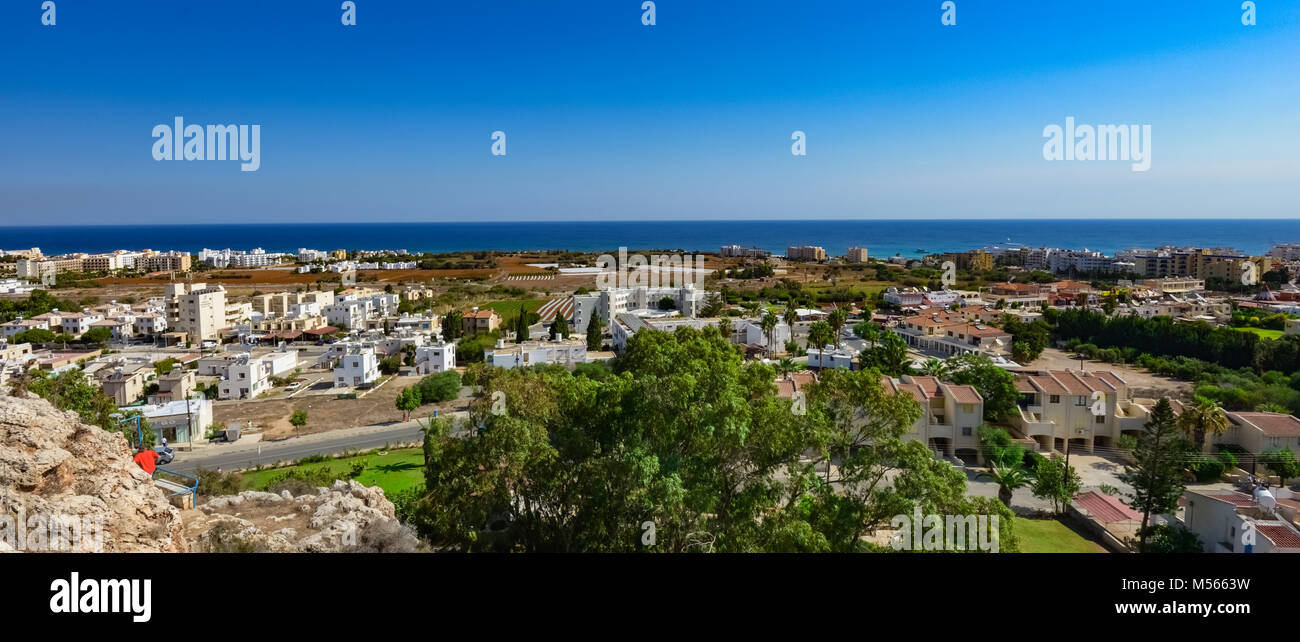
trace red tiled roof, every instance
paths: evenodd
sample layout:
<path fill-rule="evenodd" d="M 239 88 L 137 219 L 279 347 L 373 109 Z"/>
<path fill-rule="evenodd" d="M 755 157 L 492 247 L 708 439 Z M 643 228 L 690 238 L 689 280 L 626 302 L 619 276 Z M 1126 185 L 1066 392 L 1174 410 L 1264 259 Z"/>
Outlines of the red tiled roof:
<path fill-rule="evenodd" d="M 947 388 L 950 393 L 952 398 L 958 403 L 964 403 L 973 404 L 983 402 L 982 398 L 974 387 L 969 385 L 948 385 Z"/>
<path fill-rule="evenodd" d="M 1206 496 L 1228 502 L 1239 508 L 1244 507 L 1255 507 L 1256 503 L 1253 497 L 1243 493 L 1232 491 L 1224 491 L 1220 492 L 1210 492 L 1204 493 Z"/>
<path fill-rule="evenodd" d="M 1075 496 L 1074 503 L 1081 509 L 1086 511 L 1097 521 L 1103 524 L 1125 521 L 1134 521 L 1141 520 L 1142 514 L 1128 506 L 1114 496 L 1094 491 L 1089 491 Z"/>
<path fill-rule="evenodd" d="M 1264 412 L 1236 412 L 1228 414 L 1230 418 L 1237 418 L 1259 429 L 1266 437 L 1300 437 L 1300 418 L 1289 414 Z"/>
<path fill-rule="evenodd" d="M 1265 536 L 1280 548 L 1300 548 L 1300 535 L 1285 525 L 1281 524 L 1265 524 L 1257 523 L 1256 528 L 1259 533 Z"/>

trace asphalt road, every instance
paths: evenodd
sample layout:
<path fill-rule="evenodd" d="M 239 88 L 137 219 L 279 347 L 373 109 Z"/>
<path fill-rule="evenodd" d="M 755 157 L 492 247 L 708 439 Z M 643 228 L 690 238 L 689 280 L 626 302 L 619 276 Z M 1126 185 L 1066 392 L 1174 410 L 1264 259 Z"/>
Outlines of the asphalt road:
<path fill-rule="evenodd" d="M 231 445 L 232 451 L 227 453 L 220 452 L 223 446 L 215 446 L 194 457 L 188 457 L 189 453 L 177 450 L 175 461 L 165 466 L 167 470 L 190 475 L 200 466 L 206 469 L 236 470 L 279 461 L 288 462 L 317 454 L 333 454 L 351 450 L 368 450 L 401 443 L 417 442 L 422 439 L 418 424 L 412 421 L 403 422 L 368 433 L 319 438 L 315 436 L 303 438 L 293 438 L 276 442 L 262 442 L 260 456 L 256 448 L 242 447 L 237 443 Z"/>

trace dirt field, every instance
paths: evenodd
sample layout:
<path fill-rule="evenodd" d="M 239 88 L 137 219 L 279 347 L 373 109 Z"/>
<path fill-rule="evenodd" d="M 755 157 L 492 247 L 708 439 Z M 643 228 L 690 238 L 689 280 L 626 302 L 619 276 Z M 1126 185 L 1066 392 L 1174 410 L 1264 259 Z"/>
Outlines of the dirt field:
<path fill-rule="evenodd" d="M 214 421 L 219 424 L 254 422 L 254 426 L 262 428 L 264 440 L 285 438 L 290 436 L 319 433 L 338 429 L 402 421 L 402 414 L 395 406 L 395 399 L 403 388 L 419 383 L 420 376 L 394 377 L 381 387 L 358 399 L 339 399 L 334 395 L 326 395 L 305 393 L 292 399 L 219 403 L 214 407 Z M 295 429 L 288 421 L 295 410 L 306 411 L 308 424 L 300 429 Z M 421 413 L 426 414 L 434 408 L 447 409 L 459 402 L 422 407 Z"/>
<path fill-rule="evenodd" d="M 1179 399 L 1190 399 L 1193 387 L 1191 382 L 1178 380 L 1157 375 L 1127 365 L 1111 364 L 1089 360 L 1084 362 L 1084 369 L 1088 371 L 1110 370 L 1129 384 L 1133 396 L 1149 398 L 1168 396 Z M 1027 365 L 1030 369 L 1079 370 L 1079 361 L 1073 354 L 1053 348 L 1047 348 L 1038 359 Z"/>

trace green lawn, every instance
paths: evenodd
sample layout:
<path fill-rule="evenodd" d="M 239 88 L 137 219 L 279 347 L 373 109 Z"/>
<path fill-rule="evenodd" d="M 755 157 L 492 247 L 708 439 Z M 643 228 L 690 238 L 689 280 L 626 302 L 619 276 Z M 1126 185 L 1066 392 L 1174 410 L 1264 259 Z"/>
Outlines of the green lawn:
<path fill-rule="evenodd" d="M 531 312 L 535 311 L 546 302 L 542 299 L 526 299 L 522 300 L 501 301 L 489 303 L 484 306 L 493 310 L 502 318 L 503 322 L 517 317 L 521 307 L 525 310 Z"/>
<path fill-rule="evenodd" d="M 416 486 L 422 486 L 424 481 L 422 467 L 424 458 L 420 448 L 387 451 L 384 455 L 371 455 L 304 464 L 298 467 L 307 470 L 329 467 L 332 472 L 348 471 L 353 461 L 364 460 L 368 464 L 365 470 L 356 480 L 364 485 L 381 487 L 390 499 L 395 493 Z M 277 474 L 284 472 L 288 468 L 279 468 L 242 473 L 247 489 L 254 490 L 265 490 L 269 480 Z"/>
<path fill-rule="evenodd" d="M 1236 327 L 1235 330 L 1246 332 L 1250 332 L 1258 335 L 1263 339 L 1277 339 L 1283 336 L 1284 332 L 1280 330 L 1265 329 L 1250 327 Z"/>
<path fill-rule="evenodd" d="M 1079 535 L 1058 520 L 1032 520 L 1020 517 L 1015 517 L 1014 530 L 1018 539 L 1021 552 L 1028 553 L 1104 553 L 1108 552 L 1102 546 Z"/>

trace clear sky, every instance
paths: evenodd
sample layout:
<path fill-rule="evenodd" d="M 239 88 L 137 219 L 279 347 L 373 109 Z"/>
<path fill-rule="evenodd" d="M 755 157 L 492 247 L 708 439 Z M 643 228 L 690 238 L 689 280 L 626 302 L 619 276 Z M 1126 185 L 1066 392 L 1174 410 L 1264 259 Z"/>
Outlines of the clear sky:
<path fill-rule="evenodd" d="M 1300 0 L 1257 0 L 1257 26 L 1242 26 L 1239 0 L 1122 1 L 957 0 L 957 26 L 941 26 L 941 0 L 658 0 L 656 26 L 643 26 L 641 0 L 357 0 L 357 27 L 342 26 L 340 0 L 57 0 L 57 26 L 41 26 L 40 0 L 4 0 L 0 13 L 0 225 L 181 222 L 544 220 L 783 218 L 1295 217 L 1300 211 Z M 261 170 L 241 173 L 237 162 L 155 162 L 151 130 L 179 115 L 192 124 L 261 124 Z M 1134 173 L 1127 162 L 1049 162 L 1043 159 L 1043 128 L 1071 116 L 1083 124 L 1150 124 L 1152 169 Z M 790 154 L 794 130 L 807 132 L 807 157 Z M 494 130 L 507 132 L 507 156 L 490 155 Z"/>

